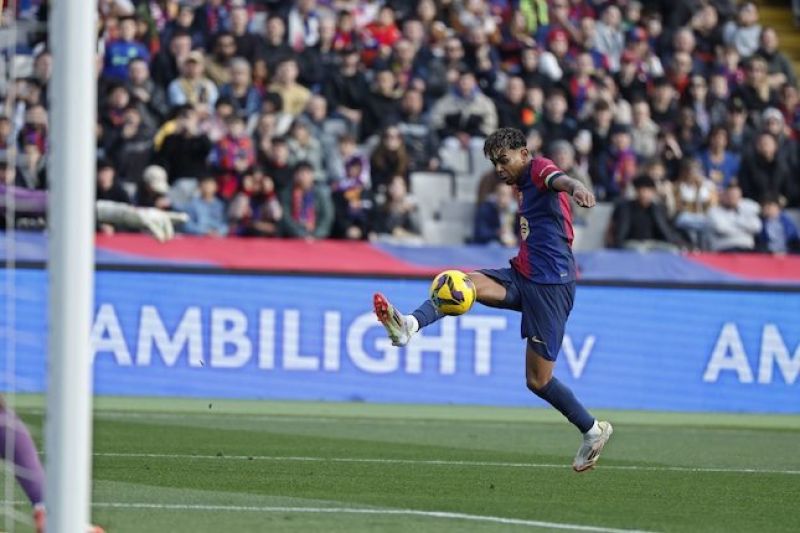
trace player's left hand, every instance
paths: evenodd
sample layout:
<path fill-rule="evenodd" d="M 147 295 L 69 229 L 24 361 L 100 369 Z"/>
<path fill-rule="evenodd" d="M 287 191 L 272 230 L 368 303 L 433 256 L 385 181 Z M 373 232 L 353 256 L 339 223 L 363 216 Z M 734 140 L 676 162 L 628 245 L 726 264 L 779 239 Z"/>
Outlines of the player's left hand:
<path fill-rule="evenodd" d="M 577 204 L 582 207 L 589 208 L 593 207 L 597 203 L 594 194 L 582 186 L 577 186 L 574 190 L 572 195 Z"/>

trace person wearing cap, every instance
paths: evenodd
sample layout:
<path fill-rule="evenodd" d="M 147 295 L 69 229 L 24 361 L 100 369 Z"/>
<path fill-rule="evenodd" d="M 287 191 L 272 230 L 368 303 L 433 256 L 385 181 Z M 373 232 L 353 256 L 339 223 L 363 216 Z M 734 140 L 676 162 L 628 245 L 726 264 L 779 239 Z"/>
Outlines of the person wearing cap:
<path fill-rule="evenodd" d="M 140 207 L 153 207 L 166 210 L 171 208 L 171 201 L 168 195 L 170 190 L 167 173 L 163 167 L 156 165 L 150 165 L 143 172 L 142 180 L 137 189 L 135 199 L 135 204 Z"/>
<path fill-rule="evenodd" d="M 611 235 L 613 247 L 629 249 L 642 252 L 656 250 L 675 251 L 684 242 L 670 224 L 664 206 L 657 201 L 656 186 L 652 178 L 645 176 L 641 176 L 632 181 L 635 191 L 635 198 L 630 200 L 624 200 L 616 206 L 612 215 Z"/>
<path fill-rule="evenodd" d="M 218 89 L 214 83 L 205 76 L 204 71 L 205 60 L 202 51 L 194 50 L 189 53 L 181 67 L 181 76 L 171 82 L 168 88 L 168 100 L 171 106 L 175 107 L 188 104 L 195 106 L 201 111 L 210 112 L 218 97 Z"/>

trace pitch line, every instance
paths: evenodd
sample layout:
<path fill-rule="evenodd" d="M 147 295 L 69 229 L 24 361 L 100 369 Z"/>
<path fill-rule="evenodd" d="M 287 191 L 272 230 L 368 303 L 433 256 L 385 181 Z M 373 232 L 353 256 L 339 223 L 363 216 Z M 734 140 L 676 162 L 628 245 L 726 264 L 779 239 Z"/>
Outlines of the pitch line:
<path fill-rule="evenodd" d="M 347 463 L 400 464 L 410 464 L 444 466 L 462 466 L 553 469 L 565 469 L 571 466 L 564 464 L 497 462 L 483 461 L 437 460 L 396 459 L 376 458 L 319 457 L 307 456 L 207 455 L 109 452 L 98 452 L 93 454 L 96 457 L 144 458 L 163 459 L 190 459 L 213 460 L 218 459 L 241 460 L 253 460 L 283 462 L 324 462 Z M 721 468 L 662 466 L 626 465 L 603 465 L 598 468 L 605 470 L 640 471 L 665 471 L 699 473 L 738 473 L 800 475 L 800 470 L 784 470 L 741 468 Z"/>
<path fill-rule="evenodd" d="M 607 533 L 650 533 L 642 530 L 622 529 L 564 523 L 510 518 L 491 516 L 439 511 L 425 511 L 409 509 L 326 507 L 252 506 L 218 505 L 180 504 L 140 503 L 110 502 L 99 502 L 92 505 L 97 508 L 143 509 L 188 511 L 221 511 L 244 512 L 279 513 L 310 513 L 389 515 L 412 516 L 461 520 L 533 527 L 540 528 Z"/>
<path fill-rule="evenodd" d="M 373 508 L 323 507 L 266 506 L 251 506 L 200 504 L 172 504 L 137 502 L 93 502 L 92 507 L 97 508 L 169 510 L 176 511 L 217 511 L 240 512 L 328 514 L 360 514 L 414 516 L 484 522 L 541 528 L 591 532 L 598 533 L 654 533 L 646 530 L 609 528 L 605 527 L 566 523 L 521 519 L 440 511 L 427 511 L 408 509 Z M 28 503 L 21 501 L 0 501 L 0 505 L 22 505 Z"/>

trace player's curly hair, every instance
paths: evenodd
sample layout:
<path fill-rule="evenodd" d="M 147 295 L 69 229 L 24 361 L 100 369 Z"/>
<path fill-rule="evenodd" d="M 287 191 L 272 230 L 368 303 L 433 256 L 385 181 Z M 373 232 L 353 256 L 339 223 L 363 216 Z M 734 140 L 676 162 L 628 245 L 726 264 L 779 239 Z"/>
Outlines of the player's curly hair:
<path fill-rule="evenodd" d="M 527 140 L 523 132 L 514 128 L 500 128 L 488 136 L 484 144 L 483 150 L 486 157 L 490 159 L 494 159 L 503 151 L 508 149 L 515 150 L 527 147 Z"/>

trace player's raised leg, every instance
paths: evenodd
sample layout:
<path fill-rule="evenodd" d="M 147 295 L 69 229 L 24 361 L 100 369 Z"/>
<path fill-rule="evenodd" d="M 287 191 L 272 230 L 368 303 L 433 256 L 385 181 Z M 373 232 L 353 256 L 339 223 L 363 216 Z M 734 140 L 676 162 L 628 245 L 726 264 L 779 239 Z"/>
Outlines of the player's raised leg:
<path fill-rule="evenodd" d="M 405 346 L 412 336 L 421 329 L 439 320 L 444 316 L 430 299 L 426 299 L 420 306 L 409 315 L 403 315 L 382 293 L 375 293 L 373 299 L 374 311 L 379 320 L 383 324 L 392 343 L 397 346 Z M 507 291 L 506 287 L 491 277 L 481 272 L 470 272 L 469 277 L 475 286 L 477 301 L 487 306 L 514 309 L 519 309 L 518 298 L 515 291 Z"/>
<path fill-rule="evenodd" d="M 570 389 L 553 376 L 553 369 L 555 362 L 544 357 L 540 352 L 543 345 L 537 337 L 532 337 L 528 342 L 526 353 L 526 383 L 529 390 L 549 403 L 566 417 L 583 435 L 583 442 L 577 453 L 573 463 L 574 470 L 578 472 L 586 471 L 595 465 L 603 448 L 611 435 L 613 431 L 611 424 L 605 421 L 597 421 L 578 400 Z"/>

